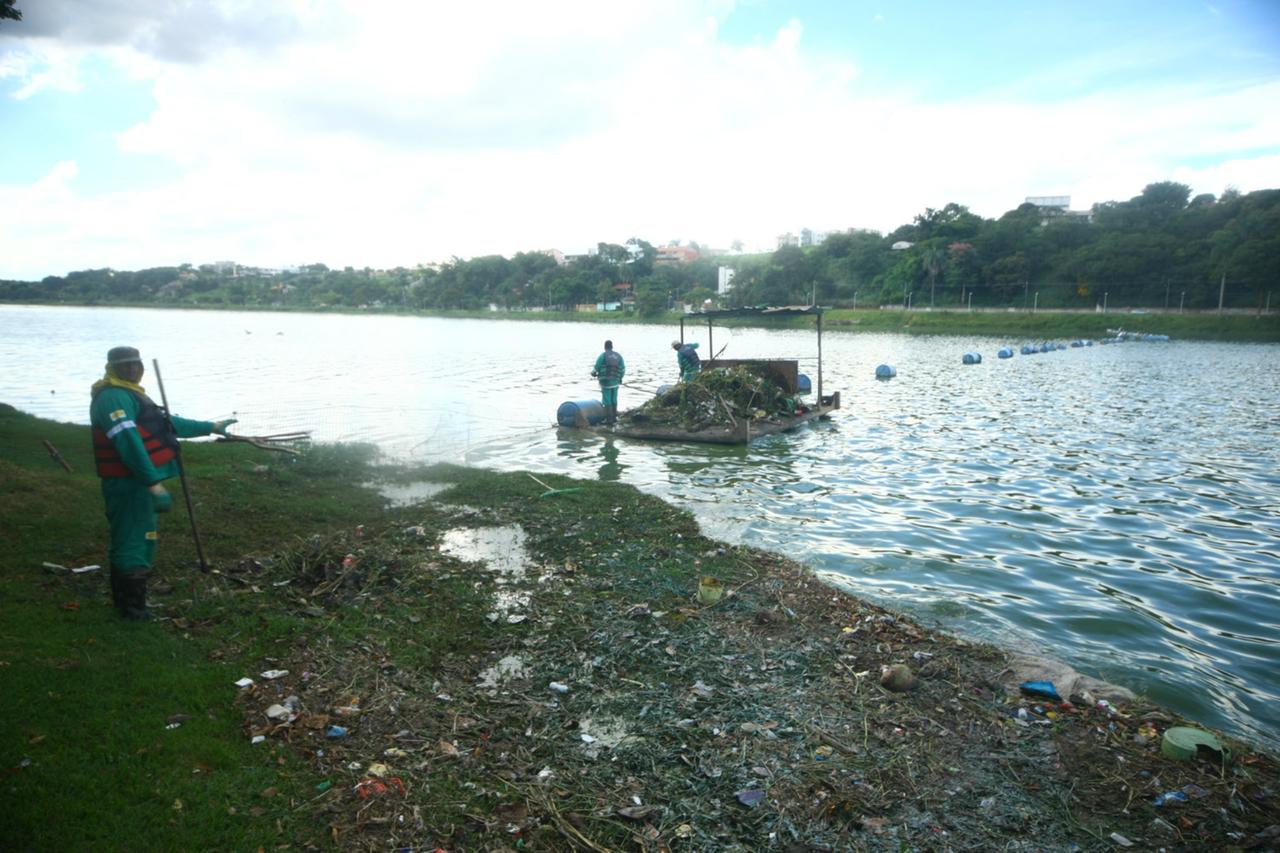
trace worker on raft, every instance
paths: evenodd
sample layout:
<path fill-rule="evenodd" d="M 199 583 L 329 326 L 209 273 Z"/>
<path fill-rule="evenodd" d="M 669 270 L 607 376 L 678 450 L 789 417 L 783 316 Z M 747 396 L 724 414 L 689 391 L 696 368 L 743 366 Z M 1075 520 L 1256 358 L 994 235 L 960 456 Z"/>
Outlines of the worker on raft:
<path fill-rule="evenodd" d="M 625 372 L 625 363 L 621 354 L 615 351 L 611 340 L 605 340 L 604 350 L 598 357 L 594 365 L 591 375 L 598 379 L 601 389 L 602 401 L 605 411 L 605 423 L 611 426 L 616 423 L 618 390 Z"/>
<path fill-rule="evenodd" d="M 700 370 L 700 359 L 696 351 L 698 347 L 698 342 L 683 343 L 678 340 L 672 340 L 672 348 L 677 351 L 677 359 L 681 382 L 690 382 L 695 378 Z"/>
<path fill-rule="evenodd" d="M 121 345 L 109 351 L 104 377 L 92 385 L 91 419 L 94 454 L 110 529 L 109 567 L 112 601 L 120 616 L 140 621 L 151 618 L 146 605 L 147 580 L 152 567 L 157 535 L 157 513 L 169 511 L 173 501 L 162 482 L 178 474 L 177 438 L 222 434 L 236 420 L 201 421 L 169 416 L 138 384 L 145 370 L 138 349 Z"/>

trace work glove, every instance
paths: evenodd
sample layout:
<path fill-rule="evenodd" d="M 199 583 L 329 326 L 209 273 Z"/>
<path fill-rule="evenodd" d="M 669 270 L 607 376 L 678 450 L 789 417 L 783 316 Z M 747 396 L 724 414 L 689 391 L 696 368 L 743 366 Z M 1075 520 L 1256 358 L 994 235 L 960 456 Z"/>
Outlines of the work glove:
<path fill-rule="evenodd" d="M 598 376 L 598 372 L 593 370 L 590 374 L 592 378 L 597 378 Z"/>
<path fill-rule="evenodd" d="M 215 421 L 211 432 L 221 435 L 226 435 L 226 428 L 230 425 L 238 422 L 238 419 L 232 418 L 228 419 Z"/>
<path fill-rule="evenodd" d="M 166 488 L 161 483 L 157 483 L 149 487 L 155 512 L 160 513 L 168 512 L 172 506 L 172 499 Z"/>

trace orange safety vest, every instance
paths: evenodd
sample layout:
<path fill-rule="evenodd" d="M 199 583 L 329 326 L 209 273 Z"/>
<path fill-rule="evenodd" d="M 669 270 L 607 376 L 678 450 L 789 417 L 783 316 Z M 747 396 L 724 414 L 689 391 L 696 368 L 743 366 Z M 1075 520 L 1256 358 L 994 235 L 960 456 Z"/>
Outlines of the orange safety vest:
<path fill-rule="evenodd" d="M 177 438 L 163 409 L 147 397 L 128 390 L 138 403 L 138 412 L 133 421 L 123 421 L 113 427 L 112 432 L 124 428 L 136 427 L 152 464 L 158 468 L 173 460 L 177 453 Z M 128 468 L 107 432 L 97 427 L 93 427 L 92 435 L 97 473 L 101 478 L 125 478 L 133 476 L 133 472 Z"/>

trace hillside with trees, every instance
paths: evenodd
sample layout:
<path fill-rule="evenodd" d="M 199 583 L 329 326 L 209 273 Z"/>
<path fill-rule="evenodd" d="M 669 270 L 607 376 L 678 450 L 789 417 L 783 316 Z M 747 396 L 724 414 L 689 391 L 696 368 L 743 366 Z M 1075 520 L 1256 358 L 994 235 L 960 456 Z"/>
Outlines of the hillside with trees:
<path fill-rule="evenodd" d="M 719 265 L 735 269 L 734 290 L 719 301 L 722 306 L 807 303 L 815 296 L 821 304 L 865 308 L 886 306 L 1091 309 L 1099 305 L 1200 310 L 1225 308 L 1263 308 L 1280 284 L 1280 190 L 1195 196 L 1185 184 L 1153 183 L 1131 200 L 1098 204 L 1086 216 L 1027 203 L 994 219 L 985 219 L 954 203 L 928 210 L 886 235 L 868 231 L 836 232 L 814 247 L 785 246 L 770 254 L 721 256 L 691 252 L 692 260 L 664 261 L 655 245 L 636 237 L 622 244 L 599 243 L 593 253 L 567 258 L 552 252 L 520 252 L 510 258 L 494 255 L 391 270 L 331 269 L 321 263 L 288 270 L 267 270 L 227 263 L 152 268 L 136 271 L 89 269 L 32 282 L 0 281 L 0 301 L 13 303 L 249 307 L 301 309 L 564 311 L 604 303 L 651 316 L 685 302 L 697 305 L 714 298 Z"/>

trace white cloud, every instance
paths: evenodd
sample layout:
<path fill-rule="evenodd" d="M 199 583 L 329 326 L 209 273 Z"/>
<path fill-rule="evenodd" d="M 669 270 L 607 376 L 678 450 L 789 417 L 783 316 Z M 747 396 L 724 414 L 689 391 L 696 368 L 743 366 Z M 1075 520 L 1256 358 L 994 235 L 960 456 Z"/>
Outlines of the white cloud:
<path fill-rule="evenodd" d="M 135 75 L 154 80 L 155 113 L 117 138 L 121 152 L 177 163 L 181 176 L 160 186 L 94 195 L 76 191 L 75 175 L 34 176 L 28 186 L 0 187 L 0 277 L 34 277 L 94 266 L 129 268 L 226 258 L 263 265 L 309 262 L 380 266 L 640 237 L 659 242 L 676 236 L 724 246 L 734 239 L 769 248 L 776 233 L 801 227 L 893 229 L 927 208 L 957 202 L 996 217 L 1032 194 L 1071 194 L 1074 207 L 1136 195 L 1148 181 L 1175 179 L 1217 194 L 1229 180 L 1243 191 L 1280 185 L 1276 164 L 1280 122 L 1265 105 L 1280 102 L 1280 83 L 1265 83 L 1232 91 L 1205 88 L 1109 92 L 1047 104 L 1007 91 L 999 98 L 931 103 L 911 93 L 864 92 L 857 62 L 807 53 L 802 22 L 791 21 L 763 44 L 727 45 L 715 25 L 725 5 L 670 2 L 618 5 L 579 1 L 557 4 L 419 4 L 299 2 L 282 6 L 278 40 L 249 50 L 212 39 L 216 61 L 171 61 L 137 36 L 119 37 L 107 53 Z M 62 66 L 73 69 L 78 54 L 65 53 Z"/>

